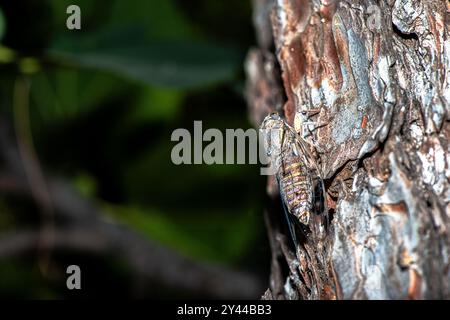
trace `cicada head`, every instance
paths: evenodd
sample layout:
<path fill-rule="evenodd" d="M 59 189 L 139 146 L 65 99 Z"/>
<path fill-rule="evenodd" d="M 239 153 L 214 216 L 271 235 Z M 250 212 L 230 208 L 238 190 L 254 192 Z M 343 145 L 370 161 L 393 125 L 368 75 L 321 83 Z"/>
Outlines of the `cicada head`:
<path fill-rule="evenodd" d="M 271 160 L 276 162 L 281 155 L 285 136 L 285 123 L 278 113 L 272 113 L 263 120 L 260 128 L 263 140 L 263 143 L 266 154 Z"/>

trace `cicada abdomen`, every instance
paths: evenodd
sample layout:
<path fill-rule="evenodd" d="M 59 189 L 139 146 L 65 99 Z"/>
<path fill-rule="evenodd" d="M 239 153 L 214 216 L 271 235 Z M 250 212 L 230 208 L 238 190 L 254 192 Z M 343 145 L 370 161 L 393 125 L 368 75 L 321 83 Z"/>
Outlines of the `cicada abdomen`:
<path fill-rule="evenodd" d="M 269 158 L 278 182 L 281 198 L 287 212 L 289 223 L 291 217 L 295 217 L 294 221 L 302 224 L 305 228 L 310 226 L 311 217 L 321 216 L 326 218 L 325 191 L 324 185 L 317 167 L 306 143 L 277 113 L 273 113 L 265 118 L 261 126 L 264 136 L 264 144 L 267 155 Z"/>
<path fill-rule="evenodd" d="M 305 225 L 308 225 L 311 214 L 313 210 L 313 206 L 312 183 L 310 175 L 308 173 L 308 169 L 303 159 L 300 157 L 293 155 L 288 155 L 284 154 L 282 161 L 282 165 L 277 175 L 281 196 L 289 212 L 295 216 L 299 221 Z"/>

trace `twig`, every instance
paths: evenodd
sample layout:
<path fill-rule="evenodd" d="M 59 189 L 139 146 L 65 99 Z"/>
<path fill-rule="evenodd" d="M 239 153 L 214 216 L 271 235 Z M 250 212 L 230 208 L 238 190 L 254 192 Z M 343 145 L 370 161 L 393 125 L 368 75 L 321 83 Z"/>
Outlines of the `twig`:
<path fill-rule="evenodd" d="M 223 268 L 193 261 L 178 254 L 162 246 L 158 245 L 131 231 L 113 224 L 104 223 L 94 227 L 78 226 L 68 229 L 56 229 L 54 233 L 54 249 L 79 250 L 100 254 L 111 254 L 126 260 L 137 276 L 141 276 L 146 279 L 158 282 L 166 286 L 184 290 L 204 296 L 218 298 L 256 298 L 262 293 L 262 284 L 252 276 L 241 272 L 233 271 Z M 6 259 L 24 254 L 37 248 L 39 237 L 39 231 L 22 231 L 3 234 L 0 238 L 0 259 Z"/>

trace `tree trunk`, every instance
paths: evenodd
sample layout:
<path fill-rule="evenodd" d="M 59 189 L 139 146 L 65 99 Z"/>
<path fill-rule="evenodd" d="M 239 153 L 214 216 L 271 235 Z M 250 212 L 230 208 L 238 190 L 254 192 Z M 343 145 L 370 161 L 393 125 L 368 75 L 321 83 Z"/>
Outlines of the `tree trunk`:
<path fill-rule="evenodd" d="M 268 112 L 277 111 L 300 133 L 305 124 L 310 134 L 306 139 L 315 147 L 314 157 L 321 169 L 327 191 L 327 204 L 332 226 L 322 240 L 306 238 L 295 248 L 289 245 L 289 239 L 275 181 L 269 177 L 268 190 L 274 205 L 267 209 L 266 218 L 272 253 L 272 263 L 270 285 L 263 297 L 267 299 L 441 299 L 450 297 L 450 189 L 449 119 L 450 97 L 450 2 L 441 0 L 254 0 L 254 15 L 259 47 L 250 52 L 247 60 L 249 116 L 257 128 Z"/>

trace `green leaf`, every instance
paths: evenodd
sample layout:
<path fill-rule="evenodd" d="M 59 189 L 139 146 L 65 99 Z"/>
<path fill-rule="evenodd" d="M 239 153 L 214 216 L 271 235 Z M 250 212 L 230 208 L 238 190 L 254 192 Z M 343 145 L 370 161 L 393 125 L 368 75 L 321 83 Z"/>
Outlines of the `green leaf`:
<path fill-rule="evenodd" d="M 55 43 L 50 53 L 57 59 L 82 67 L 91 68 L 112 72 L 120 76 L 141 81 L 148 84 L 165 87 L 176 88 L 191 88 L 231 80 L 236 73 L 241 63 L 239 55 L 235 50 L 217 45 L 174 40 L 168 41 L 148 41 L 143 32 L 129 29 L 118 32 L 107 32 L 87 37 L 77 38 L 67 37 Z"/>

